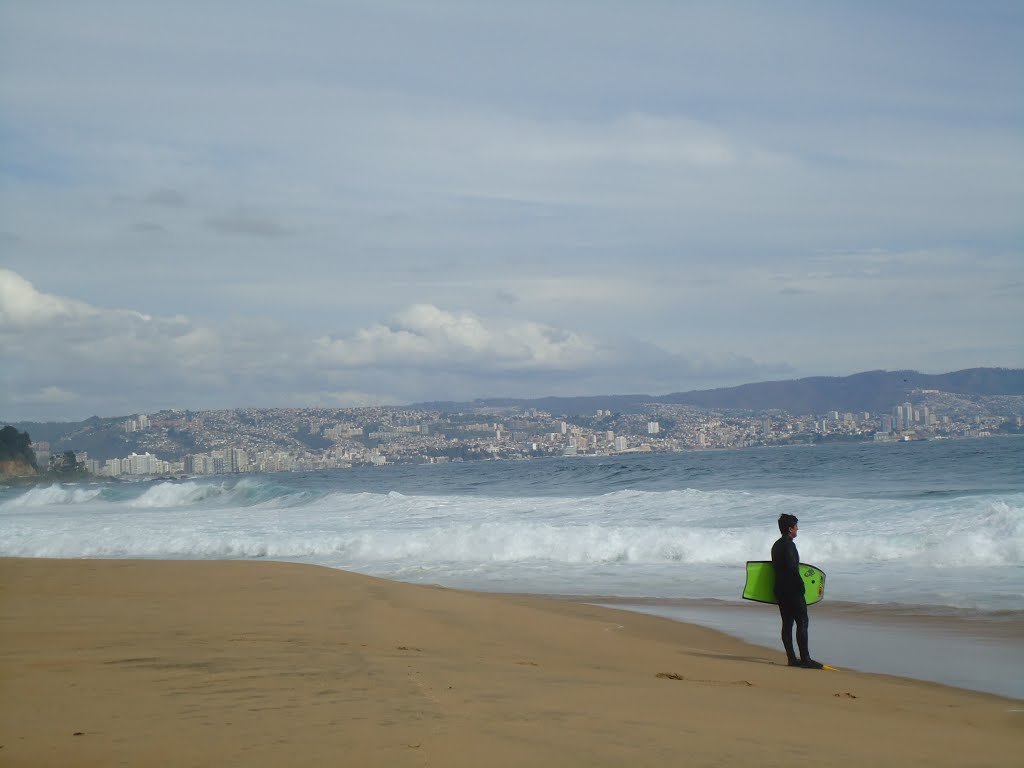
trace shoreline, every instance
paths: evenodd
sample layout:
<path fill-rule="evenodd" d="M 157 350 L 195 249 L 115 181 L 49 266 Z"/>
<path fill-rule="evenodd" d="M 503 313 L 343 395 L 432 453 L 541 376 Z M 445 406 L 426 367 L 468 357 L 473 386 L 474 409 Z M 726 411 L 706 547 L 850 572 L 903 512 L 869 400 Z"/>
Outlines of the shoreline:
<path fill-rule="evenodd" d="M 923 606 L 918 613 L 891 606 L 847 603 L 821 604 L 809 607 L 811 656 L 836 667 L 863 672 L 892 675 L 1024 700 L 1024 676 L 1007 674 L 1007 670 L 1024 670 L 1024 613 L 994 614 L 938 615 Z M 600 598 L 583 602 L 635 611 L 704 626 L 770 650 L 781 652 L 778 615 L 774 605 L 697 599 L 660 599 Z"/>
<path fill-rule="evenodd" d="M 641 613 L 533 596 L 488 594 L 393 582 L 320 566 L 262 561 L 43 560 L 0 558 L 0 754 L 5 765 L 176 765 L 319 766 L 334 763 L 389 766 L 789 765 L 810 760 L 817 765 L 1014 765 L 1024 724 L 1024 705 L 1018 700 L 902 678 L 848 671 L 822 672 L 786 668 L 780 654 L 710 629 Z M 785 711 L 796 726 L 780 726 Z"/>

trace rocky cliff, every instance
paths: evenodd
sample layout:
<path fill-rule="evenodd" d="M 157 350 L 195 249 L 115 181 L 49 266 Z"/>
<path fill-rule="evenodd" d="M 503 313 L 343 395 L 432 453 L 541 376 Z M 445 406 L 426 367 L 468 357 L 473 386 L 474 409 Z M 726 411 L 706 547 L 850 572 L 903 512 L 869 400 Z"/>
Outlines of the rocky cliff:
<path fill-rule="evenodd" d="M 37 476 L 37 469 L 25 461 L 11 459 L 9 460 L 0 460 L 0 480 L 12 478 L 20 478 L 33 477 Z"/>

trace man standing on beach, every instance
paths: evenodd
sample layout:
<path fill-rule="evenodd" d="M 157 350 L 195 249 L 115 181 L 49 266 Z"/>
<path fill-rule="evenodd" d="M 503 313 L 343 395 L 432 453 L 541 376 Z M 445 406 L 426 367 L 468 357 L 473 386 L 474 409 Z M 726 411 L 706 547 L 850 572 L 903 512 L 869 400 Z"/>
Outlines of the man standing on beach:
<path fill-rule="evenodd" d="M 798 519 L 792 514 L 782 514 L 777 521 L 781 535 L 772 548 L 771 557 L 775 578 L 774 593 L 778 603 L 782 621 L 782 640 L 788 659 L 788 665 L 821 670 L 824 666 L 810 657 L 808 646 L 808 628 L 809 622 L 805 597 L 805 589 L 799 570 L 799 554 L 794 542 L 798 532 Z M 793 647 L 793 633 L 794 623 L 796 627 L 796 639 L 800 654 L 798 658 Z"/>

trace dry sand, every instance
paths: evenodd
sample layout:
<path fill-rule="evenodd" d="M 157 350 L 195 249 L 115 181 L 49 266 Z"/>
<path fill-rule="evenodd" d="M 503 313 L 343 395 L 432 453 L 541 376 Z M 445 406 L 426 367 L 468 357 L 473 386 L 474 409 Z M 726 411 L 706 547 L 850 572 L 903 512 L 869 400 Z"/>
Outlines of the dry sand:
<path fill-rule="evenodd" d="M 893 677 L 787 668 L 781 653 L 749 645 L 706 629 L 655 617 L 551 599 L 473 593 L 396 583 L 314 566 L 261 562 L 187 562 L 0 559 L 0 766 L 744 766 L 1020 766 L 1024 759 L 1024 704 L 1003 698 Z"/>

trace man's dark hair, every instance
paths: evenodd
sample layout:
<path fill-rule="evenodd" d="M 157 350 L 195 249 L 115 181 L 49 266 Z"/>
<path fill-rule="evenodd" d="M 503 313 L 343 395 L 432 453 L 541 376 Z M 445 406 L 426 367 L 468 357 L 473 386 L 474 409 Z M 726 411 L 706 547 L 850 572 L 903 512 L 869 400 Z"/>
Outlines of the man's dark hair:
<path fill-rule="evenodd" d="M 778 524 L 781 535 L 786 535 L 791 527 L 798 523 L 798 518 L 792 514 L 782 513 L 778 519 Z"/>

